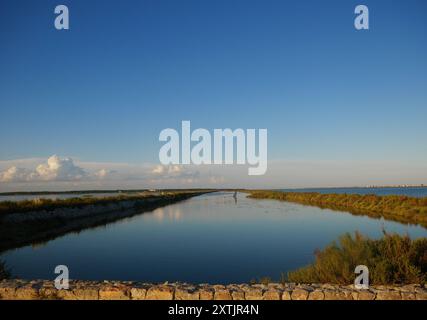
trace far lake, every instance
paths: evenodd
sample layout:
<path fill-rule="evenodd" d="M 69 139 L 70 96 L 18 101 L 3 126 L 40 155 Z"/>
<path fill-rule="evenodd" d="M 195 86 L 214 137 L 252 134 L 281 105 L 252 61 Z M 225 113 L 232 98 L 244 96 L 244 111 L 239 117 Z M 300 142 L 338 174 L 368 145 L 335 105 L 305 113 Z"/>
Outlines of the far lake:
<path fill-rule="evenodd" d="M 358 231 L 373 238 L 381 237 L 383 228 L 388 232 L 396 232 L 400 234 L 409 234 L 412 238 L 427 237 L 427 229 L 419 226 L 408 225 L 340 212 L 271 200 L 257 200 L 247 199 L 245 194 L 239 193 L 236 203 L 231 192 L 218 192 L 193 198 L 182 202 L 129 218 L 101 227 L 85 230 L 77 234 L 69 234 L 43 244 L 9 251 L 0 256 L 0 260 L 5 261 L 15 277 L 30 279 L 55 279 L 54 269 L 56 265 L 68 265 L 72 279 L 113 280 L 134 280 L 150 282 L 181 281 L 199 283 L 239 283 L 265 276 L 278 280 L 281 273 L 296 269 L 313 261 L 315 249 L 324 247 L 344 233 Z"/>

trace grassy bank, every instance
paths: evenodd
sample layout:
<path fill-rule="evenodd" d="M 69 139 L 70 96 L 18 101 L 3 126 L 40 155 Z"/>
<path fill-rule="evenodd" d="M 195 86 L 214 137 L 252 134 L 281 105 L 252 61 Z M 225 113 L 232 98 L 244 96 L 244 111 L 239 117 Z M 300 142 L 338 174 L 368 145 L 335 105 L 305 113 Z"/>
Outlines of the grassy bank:
<path fill-rule="evenodd" d="M 98 197 L 77 197 L 65 199 L 57 199 L 39 198 L 30 200 L 14 201 L 0 201 L 0 215 L 18 213 L 41 211 L 42 210 L 50 211 L 63 208 L 77 208 L 92 205 L 107 205 L 111 203 L 115 203 L 128 200 L 132 201 L 145 200 L 154 197 L 170 197 L 181 196 L 187 194 L 192 194 L 196 195 L 202 193 L 209 192 L 209 190 L 203 191 L 172 191 L 152 192 L 146 191 L 133 194 L 133 193 L 114 196 Z"/>
<path fill-rule="evenodd" d="M 283 277 L 283 281 L 288 281 L 300 283 L 322 283 L 353 284 L 355 277 L 354 269 L 358 265 L 366 265 L 369 269 L 369 274 L 370 284 L 374 285 L 391 284 L 412 284 L 414 283 L 423 284 L 427 282 L 427 239 L 423 238 L 415 240 L 410 239 L 408 236 L 391 235 L 387 234 L 381 239 L 377 240 L 369 239 L 357 233 L 354 237 L 348 234 L 342 236 L 339 240 L 338 244 L 334 242 L 323 250 L 315 252 L 315 261 L 313 264 L 289 273 Z"/>
<path fill-rule="evenodd" d="M 390 220 L 407 223 L 419 224 L 427 228 L 427 197 L 421 198 L 416 198 L 405 196 L 399 196 L 389 195 L 385 196 L 369 195 L 347 194 L 334 194 L 306 193 L 271 191 L 250 191 L 249 198 L 262 199 L 272 199 L 291 202 L 336 210 L 347 211 L 354 214 L 361 215 L 365 215 L 377 218 L 383 217 Z"/>

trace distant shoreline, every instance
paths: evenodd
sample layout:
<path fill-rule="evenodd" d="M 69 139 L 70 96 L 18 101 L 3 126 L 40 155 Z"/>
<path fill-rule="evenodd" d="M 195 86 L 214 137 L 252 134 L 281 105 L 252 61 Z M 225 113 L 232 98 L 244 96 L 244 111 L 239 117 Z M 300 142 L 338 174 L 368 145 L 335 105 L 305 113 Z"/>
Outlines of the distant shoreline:
<path fill-rule="evenodd" d="M 92 190 L 76 190 L 54 191 L 22 191 L 4 192 L 0 192 L 0 196 L 28 195 L 49 195 L 72 194 L 90 194 L 111 193 L 128 193 L 151 192 L 157 192 L 155 191 L 164 192 L 168 192 L 191 191 L 196 191 L 213 190 L 210 188 L 198 188 L 190 189 L 186 188 L 180 189 L 150 189 L 110 189 L 104 190 L 100 189 Z M 223 190 L 222 188 L 217 190 Z"/>
<path fill-rule="evenodd" d="M 189 191 L 196 191 L 212 190 L 223 191 L 246 190 L 241 188 L 196 188 L 190 189 L 186 188 L 168 189 L 148 189 L 114 189 L 76 190 L 54 191 L 20 191 L 4 192 L 0 192 L 0 196 L 36 195 L 50 195 L 73 194 L 85 194 L 118 193 L 131 193 L 160 191 L 164 192 Z M 369 186 L 358 186 L 336 187 L 329 186 L 327 187 L 312 187 L 290 188 L 272 188 L 258 189 L 267 191 L 270 190 L 276 191 L 283 190 L 294 190 L 333 189 L 378 189 L 385 188 L 389 189 L 416 188 L 426 188 L 427 190 L 427 185 L 422 184 L 420 185 L 401 185 Z"/>
<path fill-rule="evenodd" d="M 293 188 L 280 188 L 270 189 L 273 190 L 303 190 L 322 189 L 372 189 L 379 188 L 377 189 L 384 188 L 396 189 L 399 188 L 399 189 L 406 188 L 427 188 L 427 185 L 422 184 L 420 185 L 400 185 L 372 186 L 362 186 L 342 187 L 313 187 Z"/>

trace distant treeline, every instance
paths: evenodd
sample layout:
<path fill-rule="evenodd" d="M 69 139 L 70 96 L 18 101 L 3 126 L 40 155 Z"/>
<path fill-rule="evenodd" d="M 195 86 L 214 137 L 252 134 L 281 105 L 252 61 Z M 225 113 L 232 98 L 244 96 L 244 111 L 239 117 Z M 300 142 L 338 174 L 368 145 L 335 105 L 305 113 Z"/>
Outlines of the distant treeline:
<path fill-rule="evenodd" d="M 298 192 L 262 191 L 250 191 L 249 198 L 264 199 L 272 199 L 291 202 L 336 210 L 345 211 L 359 215 L 365 215 L 377 218 L 383 217 L 387 219 L 406 223 L 419 224 L 427 228 L 427 197 L 417 198 L 400 195 L 388 195 L 384 196 L 372 195 L 346 194 L 324 194 L 313 192 L 308 193 Z"/>

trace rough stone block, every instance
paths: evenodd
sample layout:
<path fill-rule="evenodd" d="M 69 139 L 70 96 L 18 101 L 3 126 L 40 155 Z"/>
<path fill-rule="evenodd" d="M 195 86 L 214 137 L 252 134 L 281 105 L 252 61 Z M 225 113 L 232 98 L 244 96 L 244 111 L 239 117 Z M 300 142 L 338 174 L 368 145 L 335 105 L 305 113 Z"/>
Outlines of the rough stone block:
<path fill-rule="evenodd" d="M 214 298 L 214 290 L 210 288 L 206 287 L 202 288 L 200 288 L 199 291 L 200 300 L 213 300 Z"/>
<path fill-rule="evenodd" d="M 100 288 L 99 293 L 99 299 L 102 300 L 128 300 L 130 299 L 128 291 L 128 288 L 124 286 L 116 286 L 104 285 Z"/>
<path fill-rule="evenodd" d="M 263 300 L 281 300 L 282 293 L 283 292 L 273 288 L 264 292 L 263 296 Z"/>
<path fill-rule="evenodd" d="M 214 300 L 232 300 L 232 297 L 230 291 L 226 289 L 217 289 L 219 290 L 215 290 L 214 296 Z"/>
<path fill-rule="evenodd" d="M 284 290 L 286 291 L 283 291 L 282 295 L 281 299 L 282 297 L 282 300 L 291 300 L 291 294 L 292 292 L 288 290 Z"/>
<path fill-rule="evenodd" d="M 330 290 L 325 290 L 327 291 L 324 291 L 325 296 L 325 300 L 353 300 L 352 292 L 350 291 L 346 291 L 338 290 L 334 291 Z"/>
<path fill-rule="evenodd" d="M 139 287 L 135 287 L 130 290 L 131 298 L 133 300 L 145 300 L 146 298 L 147 293 L 147 289 L 145 288 Z"/>
<path fill-rule="evenodd" d="M 146 297 L 147 300 L 173 300 L 174 298 L 174 288 L 170 286 L 166 285 L 162 285 L 158 286 L 155 286 L 148 289 Z"/>
<path fill-rule="evenodd" d="M 39 297 L 39 290 L 33 286 L 24 286 L 22 287 L 18 287 L 16 290 L 15 299 L 20 300 L 37 300 Z"/>
<path fill-rule="evenodd" d="M 363 291 L 359 291 L 357 295 L 357 300 L 374 300 L 376 296 L 376 294 L 370 291 L 366 290 L 361 290 Z"/>
<path fill-rule="evenodd" d="M 388 290 L 381 290 L 379 291 L 378 291 L 376 296 L 376 300 L 401 300 L 402 298 L 400 292 L 396 291 Z"/>
<path fill-rule="evenodd" d="M 308 300 L 324 300 L 325 296 L 325 294 L 320 290 L 315 290 L 311 292 L 310 291 L 308 298 Z"/>
<path fill-rule="evenodd" d="M 181 288 L 179 287 L 175 289 L 175 300 L 199 300 L 200 296 L 200 295 L 199 291 L 195 290 L 195 288 Z"/>
<path fill-rule="evenodd" d="M 308 291 L 300 288 L 297 288 L 292 291 L 291 298 L 293 300 L 307 300 L 309 293 Z"/>

